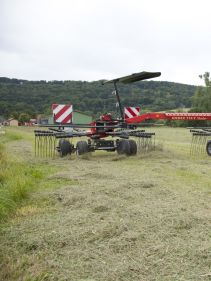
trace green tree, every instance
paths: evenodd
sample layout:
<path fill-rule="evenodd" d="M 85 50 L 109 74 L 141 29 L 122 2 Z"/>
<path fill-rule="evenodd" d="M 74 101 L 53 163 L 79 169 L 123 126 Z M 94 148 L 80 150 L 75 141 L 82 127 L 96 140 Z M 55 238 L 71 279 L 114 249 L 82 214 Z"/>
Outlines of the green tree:
<path fill-rule="evenodd" d="M 210 73 L 206 71 L 204 75 L 200 75 L 199 77 L 204 80 L 205 86 L 206 87 L 198 87 L 193 97 L 193 106 L 192 113 L 193 111 L 202 112 L 211 112 L 211 86 Z"/>
<path fill-rule="evenodd" d="M 26 113 L 21 113 L 19 116 L 18 121 L 21 122 L 29 122 L 30 118 L 30 115 Z"/>
<path fill-rule="evenodd" d="M 11 114 L 11 117 L 15 119 L 19 119 L 19 113 L 15 111 L 14 110 Z"/>

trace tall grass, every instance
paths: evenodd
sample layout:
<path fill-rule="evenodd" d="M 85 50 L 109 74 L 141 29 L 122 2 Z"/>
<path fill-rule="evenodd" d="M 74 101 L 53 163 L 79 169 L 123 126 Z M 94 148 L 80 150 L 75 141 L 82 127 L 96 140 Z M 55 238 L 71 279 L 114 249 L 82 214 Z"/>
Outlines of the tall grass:
<path fill-rule="evenodd" d="M 15 141 L 23 139 L 24 136 L 25 138 L 25 135 L 23 135 L 23 132 L 17 131 L 13 131 L 9 128 L 8 130 L 7 128 L 6 135 L 2 136 L 1 137 L 1 143 L 6 143 L 10 141 Z"/>
<path fill-rule="evenodd" d="M 11 212 L 13 212 L 22 201 L 24 199 L 28 196 L 29 191 L 33 190 L 36 186 L 38 182 L 43 176 L 43 175 L 40 169 L 31 164 L 23 162 L 17 161 L 13 158 L 8 155 L 3 144 L 0 144 L 0 221 L 5 220 Z"/>

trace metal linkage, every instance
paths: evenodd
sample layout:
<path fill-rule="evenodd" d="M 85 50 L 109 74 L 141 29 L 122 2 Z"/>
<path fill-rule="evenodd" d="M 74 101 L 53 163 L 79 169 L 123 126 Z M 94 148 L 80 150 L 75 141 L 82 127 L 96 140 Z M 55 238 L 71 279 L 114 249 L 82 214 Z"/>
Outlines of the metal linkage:
<path fill-rule="evenodd" d="M 139 135 L 145 133 L 145 130 L 136 130 L 138 131 L 130 130 L 124 130 L 122 129 L 117 131 L 111 132 L 106 132 L 106 135 L 109 136 L 118 137 L 128 139 L 130 136 L 139 137 L 141 136 Z"/>
<path fill-rule="evenodd" d="M 201 155 L 206 153 L 206 146 L 208 141 L 210 140 L 211 136 L 211 128 L 192 128 L 194 129 L 190 129 L 191 134 L 192 132 L 192 137 L 190 151 L 190 155 L 194 156 L 198 155 L 202 154 Z"/>

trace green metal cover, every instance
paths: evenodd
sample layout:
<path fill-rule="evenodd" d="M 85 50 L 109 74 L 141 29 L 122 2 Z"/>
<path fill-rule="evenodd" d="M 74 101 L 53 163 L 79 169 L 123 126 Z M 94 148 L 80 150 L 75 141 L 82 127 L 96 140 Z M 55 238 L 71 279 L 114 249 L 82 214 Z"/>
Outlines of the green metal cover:
<path fill-rule="evenodd" d="M 153 78 L 158 77 L 161 75 L 161 72 L 150 72 L 142 71 L 144 72 L 135 73 L 131 75 L 118 78 L 111 80 L 110 80 L 103 82 L 103 85 L 107 83 L 114 83 L 118 82 L 125 83 L 131 83 L 139 81 Z"/>
<path fill-rule="evenodd" d="M 92 122 L 92 116 L 91 116 L 87 114 L 82 113 L 84 112 L 74 111 L 73 112 L 73 123 L 78 124 L 88 124 Z"/>

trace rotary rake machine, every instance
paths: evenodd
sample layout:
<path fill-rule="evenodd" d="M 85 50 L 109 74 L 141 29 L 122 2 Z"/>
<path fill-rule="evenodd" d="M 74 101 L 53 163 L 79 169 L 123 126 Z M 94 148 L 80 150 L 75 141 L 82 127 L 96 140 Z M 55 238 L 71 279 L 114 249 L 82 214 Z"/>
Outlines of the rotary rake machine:
<path fill-rule="evenodd" d="M 103 129 L 103 139 L 101 139 L 102 135 L 91 134 L 88 132 L 68 132 L 62 131 L 63 129 L 56 131 L 51 131 L 35 130 L 35 155 L 41 157 L 54 157 L 57 151 L 61 157 L 71 154 L 76 152 L 79 155 L 81 155 L 98 150 L 111 151 L 109 152 L 115 151 L 119 154 L 124 154 L 128 156 L 135 155 L 138 150 L 144 152 L 151 150 L 155 147 L 155 133 L 151 132 L 147 132 L 144 130 L 128 130 L 122 129 L 114 131 L 108 132 L 104 132 L 109 128 L 105 124 L 102 128 L 98 126 L 96 129 Z M 75 137 L 84 137 L 82 136 L 88 137 L 88 141 L 82 140 L 78 141 L 75 146 L 70 140 Z M 118 139 L 112 140 L 114 139 L 105 140 L 104 138 L 110 136 L 113 138 L 115 137 Z M 130 137 L 136 138 L 139 140 L 130 139 Z"/>
<path fill-rule="evenodd" d="M 146 113 L 132 117 L 125 118 L 120 98 L 119 92 L 117 87 L 117 83 L 131 83 L 152 78 L 158 77 L 162 74 L 159 72 L 146 72 L 142 72 L 103 82 L 103 84 L 109 83 L 113 83 L 115 91 L 114 92 L 116 97 L 120 115 L 118 119 L 113 119 L 110 113 L 103 115 L 100 119 L 88 124 L 61 124 L 63 123 L 41 126 L 49 128 L 46 130 L 35 130 L 35 155 L 41 157 L 54 157 L 57 151 L 61 157 L 77 152 L 76 153 L 80 155 L 98 150 L 113 151 L 117 151 L 118 154 L 124 154 L 128 156 L 135 155 L 139 152 L 146 152 L 155 148 L 155 132 L 148 132 L 143 129 L 137 129 L 137 127 L 142 126 L 144 121 L 153 120 L 211 120 L 211 113 Z M 201 143 L 202 135 L 207 138 L 211 135 L 211 130 L 196 130 L 192 129 L 193 139 L 191 149 L 192 153 L 198 150 L 195 148 L 199 142 Z M 211 140 L 207 140 L 206 148 L 208 155 L 211 155 Z M 80 140 L 75 145 L 72 141 L 72 138 L 86 137 L 88 141 Z M 204 137 L 203 142 L 206 142 Z"/>
<path fill-rule="evenodd" d="M 117 103 L 120 113 L 120 117 L 116 119 L 113 119 L 110 113 L 103 115 L 100 119 L 88 124 L 57 124 L 42 126 L 43 127 L 48 127 L 48 130 L 35 130 L 35 155 L 42 157 L 54 157 L 57 151 L 61 157 L 69 154 L 76 153 L 80 155 L 98 150 L 113 151 L 117 151 L 118 154 L 124 154 L 128 156 L 135 155 L 139 151 L 145 152 L 151 150 L 155 147 L 155 132 L 147 132 L 143 129 L 137 131 L 137 122 L 129 123 L 130 118 L 125 119 L 117 85 L 118 82 L 125 83 L 130 83 L 160 76 L 161 72 L 142 72 L 104 82 L 102 84 L 110 83 L 114 83 L 114 93 L 117 99 Z M 88 141 L 80 140 L 75 145 L 72 141 L 72 138 L 86 137 Z"/>

